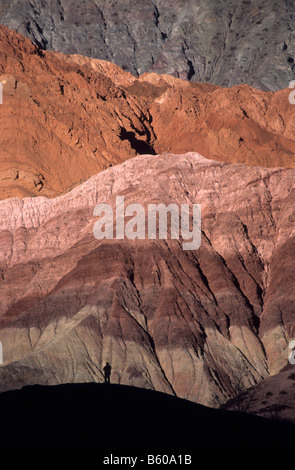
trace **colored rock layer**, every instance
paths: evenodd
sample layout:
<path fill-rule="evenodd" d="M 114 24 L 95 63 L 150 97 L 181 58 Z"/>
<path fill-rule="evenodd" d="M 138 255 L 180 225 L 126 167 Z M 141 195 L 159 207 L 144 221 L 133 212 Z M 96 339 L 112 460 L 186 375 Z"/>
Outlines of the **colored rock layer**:
<path fill-rule="evenodd" d="M 146 72 L 153 72 L 171 74 L 177 77 L 198 82 L 207 82 L 223 86 L 231 86 L 243 83 L 266 90 L 278 90 L 286 87 L 294 77 L 294 50 L 295 10 L 293 1 L 267 0 L 105 0 L 52 0 L 48 1 L 32 0 L 0 0 L 0 22 L 25 35 L 42 48 L 67 53 L 77 53 L 82 55 L 113 62 L 131 73 L 140 75 Z"/>
<path fill-rule="evenodd" d="M 188 82 L 166 75 L 145 74 L 137 78 L 108 62 L 51 52 L 44 52 L 22 36 L 11 31 L 4 27 L 0 27 L 0 80 L 3 85 L 3 103 L 0 108 L 0 198 L 40 195 L 51 197 L 57 196 L 109 166 L 118 164 L 139 154 L 158 154 L 163 152 L 182 153 L 193 151 L 216 160 L 271 167 L 280 166 L 295 167 L 295 134 L 294 106 L 289 101 L 290 88 L 276 93 L 260 91 L 245 85 L 227 89 L 211 85 Z"/>
<path fill-rule="evenodd" d="M 288 344 L 295 334 L 294 310 L 295 244 L 294 218 L 295 196 L 294 183 L 295 169 L 251 167 L 208 160 L 195 152 L 182 155 L 169 154 L 138 156 L 94 176 L 67 194 L 51 199 L 41 197 L 0 201 L 1 230 L 0 235 L 1 262 L 0 269 L 0 339 L 3 345 L 4 364 L 0 369 L 0 387 L 2 391 L 33 383 L 52 384 L 71 382 L 103 381 L 102 369 L 107 360 L 112 364 L 112 382 L 155 389 L 207 405 L 218 406 L 242 390 L 276 374 L 288 364 Z M 118 195 L 125 196 L 125 205 L 138 202 L 145 207 L 151 203 L 198 203 L 202 205 L 202 237 L 200 249 L 194 251 L 183 251 L 181 240 L 97 240 L 93 235 L 94 218 L 93 210 L 97 203 L 107 203 L 113 206 Z"/>

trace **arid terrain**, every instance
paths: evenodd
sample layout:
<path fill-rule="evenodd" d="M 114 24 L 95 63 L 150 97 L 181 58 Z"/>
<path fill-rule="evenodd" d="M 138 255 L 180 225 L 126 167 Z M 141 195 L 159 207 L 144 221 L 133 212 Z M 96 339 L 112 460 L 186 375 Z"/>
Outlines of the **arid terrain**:
<path fill-rule="evenodd" d="M 249 1 L 251 22 L 235 41 L 234 57 L 245 58 L 256 68 L 242 83 L 239 62 L 229 77 L 224 71 L 232 62 L 228 51 L 238 28 L 243 24 L 240 1 L 233 14 L 231 1 L 227 1 L 223 56 L 214 48 L 216 71 L 205 79 L 199 56 L 190 57 L 189 41 L 179 49 L 179 29 L 185 24 L 184 36 L 192 34 L 191 23 L 177 12 L 175 22 L 165 29 L 164 0 L 153 3 L 153 15 L 147 14 L 152 2 L 146 2 L 146 16 L 155 21 L 165 43 L 154 63 L 146 54 L 145 65 L 140 64 L 135 40 L 132 61 L 128 51 L 120 60 L 131 66 L 125 67 L 110 50 L 115 51 L 114 18 L 105 18 L 104 46 L 88 42 L 91 53 L 77 47 L 81 42 L 79 23 L 76 37 L 69 26 L 76 23 L 76 1 L 70 14 L 62 0 L 57 10 L 45 20 L 38 16 L 40 2 L 2 1 L 0 5 L 0 20 L 12 27 L 0 26 L 0 80 L 3 86 L 3 103 L 0 107 L 0 337 L 3 350 L 3 364 L 0 368 L 0 392 L 12 391 L 28 385 L 52 385 L 102 382 L 104 362 L 111 361 L 113 383 L 158 391 L 204 405 L 248 412 L 266 417 L 295 421 L 294 367 L 288 361 L 290 341 L 295 337 L 294 295 L 295 257 L 295 107 L 289 100 L 290 90 L 284 80 L 292 64 L 293 37 L 290 29 L 293 19 L 288 19 L 289 1 L 282 15 L 281 30 L 275 28 L 277 3 L 273 0 L 267 17 L 262 19 L 260 7 Z M 201 204 L 201 246 L 195 250 L 183 250 L 182 239 L 96 239 L 92 231 L 97 218 L 93 212 L 98 203 L 107 203 L 115 210 L 117 196 L 125 196 L 125 205 L 137 203 L 146 210 L 149 204 Z M 249 53 L 241 47 L 255 37 L 260 25 L 268 29 L 273 27 L 273 42 L 267 43 L 267 52 L 277 51 L 277 64 L 266 74 L 270 56 L 258 55 L 259 38 Z M 220 16 L 218 3 L 212 2 L 209 12 L 199 4 L 198 14 L 203 14 L 199 29 L 211 41 L 209 33 Z M 87 2 L 83 6 L 86 17 L 91 6 L 99 16 L 100 2 Z M 184 55 L 193 74 L 182 68 Z M 137 8 L 134 23 L 141 17 Z M 28 15 L 24 24 L 24 4 Z M 165 64 L 175 64 L 176 70 Z"/>
<path fill-rule="evenodd" d="M 288 343 L 294 335 L 294 175 L 295 169 L 269 169 L 213 161 L 194 153 L 182 155 L 167 154 L 136 157 L 96 175 L 70 192 L 53 200 L 42 197 L 4 200 L 0 203 L 1 229 L 1 322 L 0 339 L 3 345 L 5 365 L 0 368 L 1 390 L 7 390 L 35 383 L 52 384 L 103 380 L 102 367 L 109 359 L 113 367 L 112 377 L 115 382 L 159 390 L 211 406 L 219 406 L 245 388 L 252 386 L 277 373 L 288 364 Z M 117 195 L 124 195 L 126 205 L 135 202 L 145 207 L 149 203 L 198 203 L 202 205 L 202 238 L 199 250 L 184 251 L 180 240 L 97 240 L 93 234 L 94 221 L 93 210 L 97 203 L 115 204 Z"/>
<path fill-rule="evenodd" d="M 277 91 L 286 87 L 294 77 L 295 26 L 294 3 L 290 0 L 122 0 L 117 1 L 113 0 L 0 0 L 0 23 L 26 36 L 43 49 L 81 55 L 112 62 L 135 75 L 151 72 L 168 74 L 180 78 L 196 82 L 208 83 L 228 87 L 244 83 L 259 89 Z"/>
<path fill-rule="evenodd" d="M 39 195 L 54 197 L 66 191 L 107 167 L 118 164 L 139 154 L 184 153 L 191 151 L 197 152 L 210 159 L 271 167 L 282 166 L 295 167 L 295 132 L 294 109 L 288 99 L 290 88 L 275 93 L 260 91 L 245 85 L 227 89 L 211 85 L 191 83 L 167 75 L 145 74 L 138 78 L 107 62 L 43 51 L 21 36 L 0 26 L 0 79 L 3 84 L 3 103 L 0 107 L 0 198 Z"/>

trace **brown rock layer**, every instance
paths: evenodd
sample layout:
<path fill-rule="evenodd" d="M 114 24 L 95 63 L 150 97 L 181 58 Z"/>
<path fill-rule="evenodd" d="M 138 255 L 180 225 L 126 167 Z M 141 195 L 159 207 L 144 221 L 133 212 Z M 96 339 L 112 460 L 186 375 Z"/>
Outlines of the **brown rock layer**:
<path fill-rule="evenodd" d="M 192 153 L 184 155 L 139 156 L 95 176 L 65 195 L 52 199 L 42 197 L 4 200 L 0 204 L 1 229 L 0 236 L 1 255 L 0 276 L 1 301 L 0 308 L 0 339 L 3 344 L 4 365 L 0 369 L 1 390 L 16 388 L 29 383 L 53 384 L 66 382 L 101 381 L 103 364 L 109 359 L 113 367 L 112 381 L 160 390 L 206 404 L 216 406 L 234 396 L 242 388 L 249 387 L 278 372 L 288 363 L 288 343 L 294 336 L 294 233 L 294 169 L 250 167 L 213 161 Z M 106 202 L 114 206 L 116 195 L 125 195 L 125 204 L 140 203 L 145 207 L 152 202 L 198 203 L 202 205 L 202 245 L 197 251 L 184 251 L 180 240 L 96 240 L 92 231 L 96 218 L 92 215 L 95 204 Z"/>
<path fill-rule="evenodd" d="M 167 75 L 145 74 L 137 78 L 108 62 L 42 51 L 22 36 L 0 25 L 0 79 L 4 88 L 4 103 L 0 107 L 0 197 L 44 195 L 50 197 L 56 196 L 111 165 L 118 164 L 138 154 L 170 152 L 179 153 L 190 151 L 199 152 L 208 158 L 229 162 L 238 162 L 269 167 L 281 166 L 294 167 L 295 141 L 294 106 L 289 103 L 288 96 L 291 90 L 287 89 L 276 93 L 259 91 L 245 85 L 238 86 L 228 89 L 210 85 L 185 82 Z"/>

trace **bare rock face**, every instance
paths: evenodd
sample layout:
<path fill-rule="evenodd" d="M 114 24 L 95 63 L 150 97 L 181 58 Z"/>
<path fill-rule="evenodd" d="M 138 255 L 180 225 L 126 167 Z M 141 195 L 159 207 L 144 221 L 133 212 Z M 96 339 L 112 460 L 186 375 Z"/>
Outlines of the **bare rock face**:
<path fill-rule="evenodd" d="M 145 72 L 152 72 L 170 74 L 183 79 L 211 83 L 223 86 L 231 86 L 243 83 L 266 90 L 276 90 L 285 88 L 294 76 L 294 58 L 295 48 L 294 29 L 294 4 L 290 1 L 282 2 L 278 0 L 147 0 L 87 0 L 82 2 L 77 0 L 52 0 L 47 2 L 38 0 L 0 0 L 0 22 L 5 25 L 25 35 L 42 48 L 67 53 L 75 53 L 99 59 L 111 61 L 135 75 L 140 75 Z"/>
<path fill-rule="evenodd" d="M 114 84 L 116 73 L 113 81 L 104 73 L 97 73 L 88 66 L 81 66 L 72 60 L 58 54 L 50 54 L 49 63 L 45 55 L 28 40 L 2 27 L 0 31 L 0 47 L 1 53 L 0 80 L 3 85 L 3 103 L 0 107 L 1 149 L 0 197 L 40 195 L 55 196 L 113 164 L 119 163 L 137 154 L 122 132 L 131 122 L 139 132 L 146 128 L 146 133 L 151 132 L 147 117 L 143 116 L 139 105 L 127 97 L 123 98 L 124 91 Z M 146 151 L 151 148 L 144 141 Z M 113 65 L 112 70 L 116 71 L 117 67 Z"/>
<path fill-rule="evenodd" d="M 294 206 L 294 169 L 252 167 L 209 160 L 195 153 L 181 155 L 168 154 L 139 156 L 96 175 L 67 194 L 51 199 L 43 197 L 5 200 L 0 203 L 1 230 L 0 234 L 1 266 L 0 339 L 3 345 L 4 364 L 0 369 L 1 390 L 14 389 L 27 384 L 56 384 L 60 383 L 102 381 L 102 369 L 107 360 L 113 366 L 111 381 L 166 392 L 211 406 L 217 406 L 235 395 L 240 390 L 254 385 L 271 375 L 277 374 L 288 362 L 288 343 L 295 335 L 294 312 Z M 184 251 L 180 240 L 97 240 L 93 235 L 94 218 L 93 210 L 97 203 L 107 203 L 114 207 L 118 195 L 125 196 L 125 207 L 131 203 L 141 203 L 145 209 L 149 203 L 198 203 L 202 205 L 202 237 L 200 249 L 193 251 Z"/>
<path fill-rule="evenodd" d="M 0 27 L 0 80 L 4 88 L 3 103 L 0 107 L 0 198 L 43 195 L 53 197 L 65 192 L 102 170 L 140 154 L 181 153 L 196 151 L 208 158 L 228 162 L 236 162 L 269 167 L 295 167 L 295 134 L 294 105 L 290 104 L 288 97 L 291 90 L 286 89 L 276 93 L 259 91 L 244 85 L 228 89 L 182 81 L 169 75 L 145 74 L 137 78 L 108 62 L 85 58 L 79 55 L 67 56 L 62 54 L 42 51 L 28 40 L 4 27 Z"/>

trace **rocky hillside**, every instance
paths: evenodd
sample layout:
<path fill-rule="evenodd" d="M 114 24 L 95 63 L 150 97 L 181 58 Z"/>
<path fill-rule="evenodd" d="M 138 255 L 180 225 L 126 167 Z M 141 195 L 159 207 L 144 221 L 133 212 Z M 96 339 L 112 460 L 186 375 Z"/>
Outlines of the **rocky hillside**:
<path fill-rule="evenodd" d="M 188 82 L 167 75 L 145 74 L 137 78 L 108 62 L 50 52 L 44 52 L 28 40 L 4 27 L 0 27 L 0 78 L 4 91 L 3 103 L 0 107 L 0 198 L 39 195 L 54 197 L 110 166 L 118 164 L 139 154 L 157 154 L 165 152 L 181 153 L 196 151 L 208 158 L 228 162 L 235 162 L 272 167 L 282 166 L 295 167 L 295 133 L 294 106 L 288 100 L 290 88 L 275 93 L 260 91 L 245 85 L 227 89 L 211 85 Z"/>
<path fill-rule="evenodd" d="M 42 197 L 4 200 L 0 204 L 1 229 L 0 304 L 0 339 L 3 344 L 4 365 L 0 369 L 1 391 L 17 388 L 27 384 L 56 384 L 68 382 L 102 381 L 102 367 L 108 359 L 113 366 L 112 381 L 119 383 L 154 389 L 211 406 L 218 406 L 241 391 L 280 371 L 288 362 L 288 343 L 295 335 L 294 312 L 294 206 L 294 169 L 250 167 L 213 161 L 194 153 L 183 155 L 138 156 L 94 176 L 65 195 L 52 199 Z M 151 202 L 202 203 L 202 246 L 196 251 L 184 251 L 180 240 L 97 240 L 93 235 L 95 204 L 106 202 L 114 206 L 117 195 L 125 196 L 125 204 L 140 203 L 145 207 Z"/>
<path fill-rule="evenodd" d="M 264 380 L 258 384 L 238 394 L 222 406 L 223 409 L 237 410 L 277 420 L 277 419 L 291 421 L 295 424 L 295 389 L 295 374 L 294 365 L 289 365 L 279 373 Z"/>
<path fill-rule="evenodd" d="M 113 62 L 135 75 L 150 72 L 163 73 L 198 82 L 206 82 L 227 87 L 243 83 L 265 90 L 277 90 L 287 87 L 294 76 L 295 38 L 295 13 L 294 2 L 290 0 L 134 0 L 52 0 L 48 1 L 34 0 L 0 0 L 0 23 L 25 35 L 38 45 L 44 49 L 59 51 L 69 54 L 73 53 Z"/>

